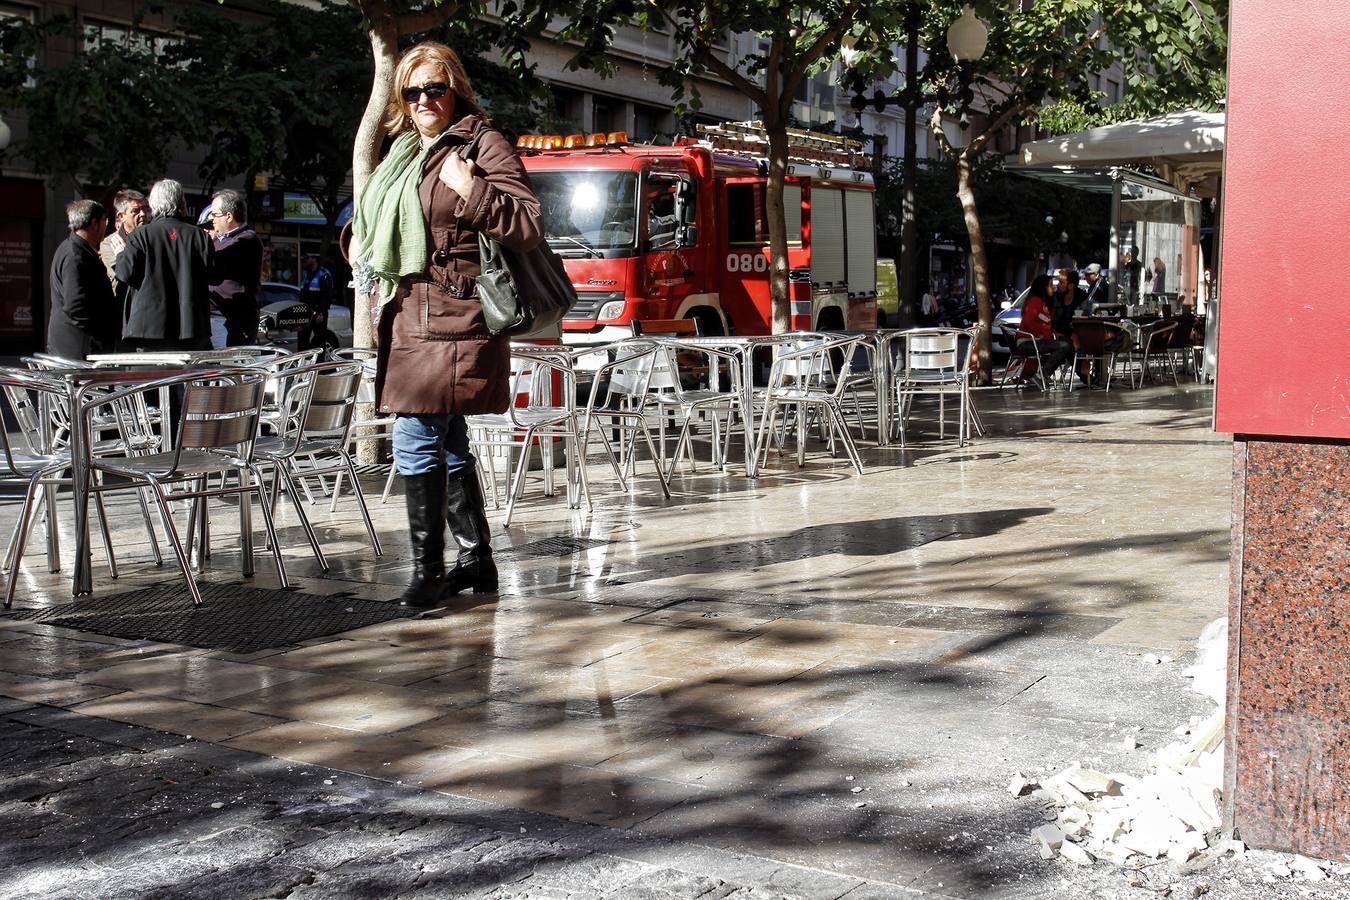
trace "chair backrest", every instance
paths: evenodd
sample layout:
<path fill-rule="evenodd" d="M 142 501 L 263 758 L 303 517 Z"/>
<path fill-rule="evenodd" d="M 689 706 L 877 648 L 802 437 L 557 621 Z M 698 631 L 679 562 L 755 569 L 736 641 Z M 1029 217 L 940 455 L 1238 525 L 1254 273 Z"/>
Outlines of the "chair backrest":
<path fill-rule="evenodd" d="M 363 375 L 361 363 L 338 360 L 307 367 L 312 374 L 309 402 L 303 418 L 302 429 L 306 438 L 330 437 L 343 443 L 355 417 L 355 410 Z"/>
<path fill-rule="evenodd" d="M 1176 326 L 1171 332 L 1167 345 L 1168 349 L 1187 349 L 1191 344 L 1192 331 L 1195 323 L 1195 317 L 1193 313 L 1183 313 L 1176 318 Z"/>
<path fill-rule="evenodd" d="M 653 342 L 634 340 L 612 346 L 614 359 L 595 370 L 596 379 L 592 386 L 587 406 L 588 413 L 605 409 L 631 411 L 642 409 L 647 403 L 652 371 L 657 357 L 663 348 Z"/>
<path fill-rule="evenodd" d="M 1082 356 L 1101 356 L 1106 352 L 1105 345 L 1107 336 L 1113 328 L 1119 332 L 1119 328 L 1104 321 L 1084 318 L 1074 319 L 1073 332 L 1077 346 L 1077 352 Z"/>
<path fill-rule="evenodd" d="M 867 339 L 862 335 L 832 339 L 825 335 L 807 337 L 784 348 L 771 368 L 768 390 L 771 397 L 777 391 L 791 391 L 795 394 L 841 395 L 847 387 L 854 367 L 858 347 Z"/>
<path fill-rule="evenodd" d="M 630 324 L 633 336 L 654 335 L 677 336 L 702 336 L 701 322 L 697 319 L 652 319 L 644 320 L 634 319 Z"/>
<path fill-rule="evenodd" d="M 257 434 L 265 388 L 268 378 L 264 372 L 223 375 L 186 381 L 180 421 L 178 448 L 182 450 L 221 449 L 251 445 Z"/>
<path fill-rule="evenodd" d="M 948 374 L 953 376 L 961 371 L 961 362 L 959 350 L 960 331 L 923 331 L 910 334 L 905 344 L 905 371 L 910 374 Z"/>
<path fill-rule="evenodd" d="M 29 477 L 17 466 L 16 457 L 20 454 L 38 455 L 49 452 L 52 445 L 50 435 L 44 432 L 44 424 L 50 416 L 43 411 L 57 409 L 68 410 L 68 399 L 63 386 L 23 371 L 10 369 L 0 369 L 0 383 L 6 412 L 19 424 L 24 447 L 14 447 L 8 430 L 0 422 L 0 442 L 3 446 L 4 458 L 4 474 L 15 477 Z"/>
<path fill-rule="evenodd" d="M 1171 339 L 1172 332 L 1177 328 L 1176 320 L 1154 322 L 1141 328 L 1140 342 L 1145 348 L 1147 352 L 1158 352 L 1167 348 Z"/>

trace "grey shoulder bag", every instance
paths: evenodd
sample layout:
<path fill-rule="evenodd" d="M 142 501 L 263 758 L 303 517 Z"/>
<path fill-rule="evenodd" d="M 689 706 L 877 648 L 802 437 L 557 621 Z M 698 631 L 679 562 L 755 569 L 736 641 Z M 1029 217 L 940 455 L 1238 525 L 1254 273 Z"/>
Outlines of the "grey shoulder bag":
<path fill-rule="evenodd" d="M 521 252 L 510 250 L 480 231 L 478 235 L 481 273 L 476 277 L 477 291 L 488 329 L 494 334 L 518 336 L 555 326 L 577 302 L 577 295 L 561 260 L 542 239 L 532 249 Z M 489 129 L 483 125 L 462 150 L 463 159 L 470 162 L 476 155 L 480 138 Z"/>

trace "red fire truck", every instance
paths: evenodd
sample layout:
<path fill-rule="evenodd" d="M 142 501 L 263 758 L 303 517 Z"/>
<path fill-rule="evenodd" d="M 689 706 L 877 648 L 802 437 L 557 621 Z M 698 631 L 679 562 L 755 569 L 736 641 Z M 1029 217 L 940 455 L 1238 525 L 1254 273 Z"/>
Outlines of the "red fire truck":
<path fill-rule="evenodd" d="M 563 260 L 581 299 L 561 325 L 568 344 L 598 343 L 630 335 L 632 320 L 696 318 L 705 334 L 766 334 L 771 332 L 768 225 L 765 213 L 767 138 L 757 124 L 702 126 L 702 137 L 667 146 L 629 144 L 622 133 L 569 137 L 529 135 L 519 139 L 525 164 L 542 203 L 548 243 Z M 792 328 L 801 329 L 873 328 L 876 324 L 876 262 L 874 185 L 856 141 L 795 131 L 791 137 L 789 176 L 785 186 Z"/>

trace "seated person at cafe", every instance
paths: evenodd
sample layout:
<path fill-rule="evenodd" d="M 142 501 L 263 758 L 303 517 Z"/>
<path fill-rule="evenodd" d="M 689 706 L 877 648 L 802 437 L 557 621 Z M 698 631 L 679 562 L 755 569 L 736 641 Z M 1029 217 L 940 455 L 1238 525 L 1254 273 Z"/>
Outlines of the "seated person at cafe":
<path fill-rule="evenodd" d="M 1052 325 L 1052 315 L 1048 299 L 1051 293 L 1051 280 L 1049 275 L 1039 275 L 1033 281 L 1023 308 L 1018 337 L 1017 351 L 1030 357 L 1039 354 L 1047 384 L 1058 368 L 1064 364 L 1074 352 L 1071 342 L 1056 337 Z M 1025 333 L 1035 338 L 1035 343 L 1023 337 Z"/>
<path fill-rule="evenodd" d="M 1052 322 L 1052 329 L 1057 336 L 1071 341 L 1072 331 L 1072 320 L 1076 312 L 1086 301 L 1086 292 L 1079 286 L 1076 269 L 1062 268 L 1058 270 L 1053 295 L 1050 299 Z"/>

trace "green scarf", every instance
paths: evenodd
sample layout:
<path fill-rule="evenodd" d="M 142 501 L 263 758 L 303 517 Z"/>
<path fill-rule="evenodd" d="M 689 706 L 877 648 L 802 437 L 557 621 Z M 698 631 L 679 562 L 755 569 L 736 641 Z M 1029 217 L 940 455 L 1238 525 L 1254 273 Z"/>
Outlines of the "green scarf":
<path fill-rule="evenodd" d="M 360 253 L 353 266 L 358 288 L 369 293 L 378 285 L 381 304 L 393 300 L 401 277 L 424 273 L 428 263 L 426 225 L 419 194 L 423 168 L 437 141 L 423 149 L 416 131 L 407 131 L 396 138 L 389 152 L 368 179 L 355 206 L 353 218 L 353 232 Z"/>

